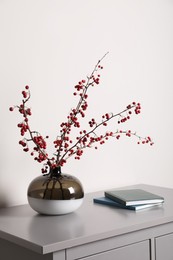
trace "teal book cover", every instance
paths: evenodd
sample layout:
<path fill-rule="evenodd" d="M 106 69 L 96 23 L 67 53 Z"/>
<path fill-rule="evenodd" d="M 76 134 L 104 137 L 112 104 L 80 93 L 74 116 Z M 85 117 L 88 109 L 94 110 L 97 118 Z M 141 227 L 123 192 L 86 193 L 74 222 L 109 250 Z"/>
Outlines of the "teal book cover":
<path fill-rule="evenodd" d="M 117 190 L 119 189 L 115 190 L 105 191 L 105 197 L 106 197 L 115 201 L 122 204 L 123 205 L 127 206 L 143 204 L 148 204 L 159 203 L 164 202 L 164 198 L 162 196 L 155 194 L 149 192 L 141 189 L 127 189 Z"/>
<path fill-rule="evenodd" d="M 105 205 L 112 206 L 125 209 L 132 210 L 136 211 L 149 208 L 157 206 L 162 205 L 162 203 L 146 204 L 136 205 L 126 206 L 112 200 L 108 198 L 104 197 L 93 198 L 94 203 L 102 204 Z"/>

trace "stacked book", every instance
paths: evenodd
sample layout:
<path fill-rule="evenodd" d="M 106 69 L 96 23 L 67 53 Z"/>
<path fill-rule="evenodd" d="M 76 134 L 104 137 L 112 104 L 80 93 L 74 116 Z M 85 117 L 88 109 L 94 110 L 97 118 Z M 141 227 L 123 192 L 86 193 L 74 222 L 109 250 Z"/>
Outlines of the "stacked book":
<path fill-rule="evenodd" d="M 94 203 L 97 203 L 112 206 L 131 210 L 135 210 L 135 211 L 148 208 L 159 206 L 163 204 L 164 200 L 165 199 L 161 196 L 141 189 L 124 189 L 120 190 L 116 190 L 105 191 L 104 193 L 104 197 L 93 198 Z"/>

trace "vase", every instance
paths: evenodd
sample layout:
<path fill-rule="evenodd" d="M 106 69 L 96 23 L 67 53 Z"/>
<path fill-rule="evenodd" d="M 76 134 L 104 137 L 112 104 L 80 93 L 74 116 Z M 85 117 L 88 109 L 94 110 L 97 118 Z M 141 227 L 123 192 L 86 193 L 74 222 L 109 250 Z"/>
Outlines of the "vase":
<path fill-rule="evenodd" d="M 27 194 L 28 202 L 32 209 L 41 214 L 48 215 L 58 215 L 67 214 L 72 212 L 79 208 L 82 204 L 84 196 L 84 191 L 81 182 L 75 177 L 71 175 L 61 173 L 61 167 L 55 168 L 50 170 L 49 174 L 42 175 L 34 179 L 30 184 L 28 188 Z"/>

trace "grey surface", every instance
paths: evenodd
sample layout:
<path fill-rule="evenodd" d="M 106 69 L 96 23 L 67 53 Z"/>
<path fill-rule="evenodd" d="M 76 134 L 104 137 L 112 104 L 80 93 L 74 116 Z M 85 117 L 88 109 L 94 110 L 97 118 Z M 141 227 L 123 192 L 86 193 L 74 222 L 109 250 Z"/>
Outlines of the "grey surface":
<path fill-rule="evenodd" d="M 124 234 L 159 225 L 173 221 L 173 208 L 172 206 L 173 190 L 169 189 L 145 185 L 135 185 L 134 188 L 141 188 L 165 197 L 165 204 L 161 207 L 149 209 L 137 212 L 100 205 L 93 203 L 93 197 L 103 196 L 104 192 L 91 193 L 86 195 L 82 206 L 75 212 L 67 215 L 59 216 L 43 216 L 39 215 L 35 212 L 27 205 L 13 207 L 0 210 L 0 237 L 24 247 L 39 253 L 44 254 L 82 245 L 86 243 Z"/>
<path fill-rule="evenodd" d="M 96 255 L 83 258 L 80 259 L 82 260 L 114 260 L 112 259 L 121 260 L 125 260 L 129 259 L 138 260 L 150 260 L 150 254 L 149 241 L 144 241 L 142 242 L 127 246 L 112 250 L 102 253 Z"/>
<path fill-rule="evenodd" d="M 156 238 L 156 259 L 159 260 L 172 260 L 173 258 L 173 234 L 170 234 Z"/>

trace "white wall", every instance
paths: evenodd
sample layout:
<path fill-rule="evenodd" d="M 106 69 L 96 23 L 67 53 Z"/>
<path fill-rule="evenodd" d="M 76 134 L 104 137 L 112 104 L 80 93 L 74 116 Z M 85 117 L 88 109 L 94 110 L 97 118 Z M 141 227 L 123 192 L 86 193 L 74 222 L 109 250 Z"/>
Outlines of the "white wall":
<path fill-rule="evenodd" d="M 51 142 L 59 132 L 59 125 L 65 118 L 70 109 L 75 103 L 75 99 L 72 94 L 74 84 L 91 72 L 97 60 L 109 50 L 109 54 L 103 63 L 104 67 L 100 86 L 90 91 L 88 116 L 97 118 L 105 112 L 118 112 L 132 101 L 140 101 L 142 106 L 142 113 L 138 116 L 134 116 L 128 124 L 123 125 L 124 129 L 132 129 L 143 135 L 151 135 L 155 143 L 153 147 L 141 145 L 137 145 L 135 140 L 124 138 L 118 142 L 111 140 L 97 151 L 93 150 L 86 151 L 80 162 L 71 159 L 62 171 L 75 175 L 82 181 L 86 192 L 139 183 L 143 183 L 173 187 L 173 157 L 172 148 L 173 118 L 172 113 L 173 101 L 173 1 L 169 0 L 53 0 L 0 0 L 0 69 L 1 73 L 0 82 L 1 93 L 0 98 L 0 116 L 1 120 L 0 135 L 0 205 L 5 206 L 26 203 L 26 191 L 30 181 L 40 174 L 41 165 L 35 162 L 29 155 L 24 153 L 18 143 L 20 136 L 16 126 L 20 119 L 20 115 L 8 111 L 9 106 L 20 103 L 20 93 L 26 84 L 30 85 L 32 96 L 30 103 L 33 111 L 32 122 L 32 128 L 39 131 L 44 135 L 50 134 L 50 151 L 53 152 L 53 146 Z"/>

